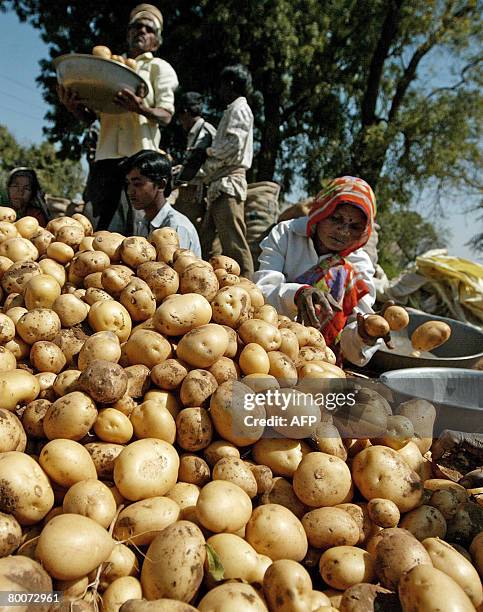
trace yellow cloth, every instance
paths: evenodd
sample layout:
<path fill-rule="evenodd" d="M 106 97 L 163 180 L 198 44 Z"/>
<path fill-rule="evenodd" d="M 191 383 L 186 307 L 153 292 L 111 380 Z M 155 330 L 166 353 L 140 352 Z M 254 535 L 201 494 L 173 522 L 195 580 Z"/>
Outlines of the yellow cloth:
<path fill-rule="evenodd" d="M 483 265 L 461 258 L 444 255 L 422 255 L 416 259 L 417 272 L 430 279 L 441 297 L 449 307 L 459 310 L 463 307 L 472 313 L 478 320 L 483 322 Z"/>
<path fill-rule="evenodd" d="M 130 156 L 141 150 L 159 150 L 160 132 L 158 123 L 136 113 L 126 112 L 119 114 L 112 114 L 100 113 L 100 133 L 95 157 L 96 161 Z M 154 58 L 152 53 L 147 52 L 135 58 L 137 66 L 136 71 L 148 84 L 148 93 L 145 99 L 148 106 L 152 108 L 163 108 L 174 114 L 174 92 L 178 85 L 177 74 L 169 63 L 159 58 Z"/>

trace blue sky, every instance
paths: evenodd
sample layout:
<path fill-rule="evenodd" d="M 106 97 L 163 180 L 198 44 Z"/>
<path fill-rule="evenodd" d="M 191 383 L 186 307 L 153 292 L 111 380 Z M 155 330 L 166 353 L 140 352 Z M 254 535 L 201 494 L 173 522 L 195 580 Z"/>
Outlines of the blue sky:
<path fill-rule="evenodd" d="M 28 24 L 20 23 L 15 13 L 0 13 L 0 124 L 6 125 L 20 143 L 24 145 L 41 142 L 42 138 L 42 127 L 47 124 L 43 118 L 47 110 L 47 106 L 44 102 L 40 90 L 35 81 L 40 72 L 39 60 L 48 56 L 46 45 L 41 39 L 38 31 Z M 482 227 L 476 214 L 465 212 L 465 201 L 445 205 L 446 218 L 442 220 L 443 225 L 451 229 L 452 237 L 448 246 L 450 254 L 477 260 L 475 253 L 463 244 Z M 418 211 L 425 215 L 425 203 L 420 201 L 417 205 Z M 428 204 L 426 208 L 427 217 L 431 217 L 434 213 Z M 477 258 L 483 262 L 483 256 Z"/>

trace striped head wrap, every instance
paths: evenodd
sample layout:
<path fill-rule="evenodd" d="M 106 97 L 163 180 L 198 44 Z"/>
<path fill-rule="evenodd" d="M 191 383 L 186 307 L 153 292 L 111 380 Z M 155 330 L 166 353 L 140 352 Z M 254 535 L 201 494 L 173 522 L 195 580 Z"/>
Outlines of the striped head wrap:
<path fill-rule="evenodd" d="M 321 191 L 314 199 L 309 212 L 306 233 L 308 237 L 312 236 L 318 222 L 330 216 L 339 205 L 349 203 L 355 205 L 363 211 L 367 218 L 367 226 L 360 243 L 354 246 L 350 249 L 340 253 L 340 255 L 345 256 L 363 246 L 368 241 L 373 227 L 376 214 L 376 198 L 371 188 L 367 182 L 359 178 L 348 176 L 345 176 L 332 180 L 326 189 Z"/>

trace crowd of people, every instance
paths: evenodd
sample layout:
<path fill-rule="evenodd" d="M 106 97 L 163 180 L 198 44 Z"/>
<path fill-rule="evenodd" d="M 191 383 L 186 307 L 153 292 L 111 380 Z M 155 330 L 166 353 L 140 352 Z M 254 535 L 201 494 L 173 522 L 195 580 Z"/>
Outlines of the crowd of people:
<path fill-rule="evenodd" d="M 340 349 L 345 358 L 356 364 L 365 364 L 383 341 L 389 342 L 390 338 L 373 338 L 364 327 L 365 315 L 371 313 L 375 302 L 374 267 L 363 248 L 373 232 L 377 201 L 371 188 L 363 179 L 347 176 L 336 179 L 314 199 L 308 215 L 278 223 L 261 243 L 261 254 L 255 267 L 247 241 L 244 208 L 247 192 L 247 174 L 253 159 L 253 115 L 247 99 L 251 89 L 251 75 L 243 65 L 227 66 L 220 74 L 218 95 L 225 112 L 216 128 L 202 117 L 202 95 L 188 91 L 175 100 L 178 78 L 169 62 L 155 56 L 162 42 L 163 16 L 154 5 L 141 4 L 131 12 L 127 30 L 127 57 L 136 60 L 137 71 L 148 84 L 148 94 L 142 98 L 128 89 L 119 90 L 115 100 L 124 111 L 118 114 L 96 113 L 79 100 L 75 92 L 59 87 L 59 100 L 86 128 L 98 119 L 100 131 L 85 191 L 85 212 L 97 230 L 115 230 L 127 235 L 148 236 L 155 228 L 172 227 L 178 232 L 181 246 L 207 259 L 217 250 L 239 262 L 241 274 L 257 283 L 266 298 L 281 313 L 321 329 L 329 345 Z M 9 202 L 19 216 L 34 215 L 45 226 L 50 216 L 35 173 L 32 169 L 17 168 L 9 175 L 7 187 Z M 173 166 L 170 157 L 160 149 L 162 132 L 175 116 L 186 134 L 187 147 L 180 164 Z M 173 207 L 168 200 L 174 185 L 179 191 Z M 127 213 L 119 216 L 122 205 Z"/>

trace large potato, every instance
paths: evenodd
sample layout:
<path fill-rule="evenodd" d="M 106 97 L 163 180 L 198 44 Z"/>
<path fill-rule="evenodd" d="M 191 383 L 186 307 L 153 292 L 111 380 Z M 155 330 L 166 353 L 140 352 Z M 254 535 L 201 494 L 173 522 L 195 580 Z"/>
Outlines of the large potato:
<path fill-rule="evenodd" d="M 98 566 L 108 558 L 114 547 L 114 542 L 108 532 L 92 519 L 76 514 L 62 514 L 49 521 L 42 531 L 37 544 L 36 555 L 44 567 L 52 577 L 62 580 L 73 580 L 83 577 Z"/>
<path fill-rule="evenodd" d="M 250 468 L 240 459 L 233 457 L 224 457 L 217 462 L 213 468 L 212 476 L 214 480 L 225 480 L 235 484 L 245 491 L 250 498 L 257 496 L 257 482 Z"/>
<path fill-rule="evenodd" d="M 213 311 L 213 319 L 216 323 L 236 329 L 244 322 L 250 318 L 251 300 L 248 291 L 240 286 L 228 286 L 219 290 L 211 303 Z"/>
<path fill-rule="evenodd" d="M 126 541 L 137 546 L 149 545 L 160 532 L 170 525 L 176 522 L 179 518 L 180 512 L 180 508 L 176 502 L 166 497 L 159 496 L 146 499 L 131 504 L 120 513 L 114 526 L 113 537 L 120 541 Z"/>
<path fill-rule="evenodd" d="M 142 588 L 138 579 L 131 576 L 125 576 L 117 579 L 110 584 L 104 592 L 102 596 L 102 608 L 103 612 L 118 612 L 120 608 L 125 602 L 133 600 L 138 600 L 142 598 Z"/>
<path fill-rule="evenodd" d="M 213 375 L 208 371 L 201 369 L 194 369 L 187 373 L 187 374 L 183 380 L 180 391 L 180 397 L 181 401 L 185 407 L 195 407 L 202 406 L 204 403 L 212 394 L 216 389 L 218 385 Z"/>
<path fill-rule="evenodd" d="M 38 341 L 33 344 L 30 353 L 30 361 L 36 370 L 42 373 L 50 372 L 51 373 L 58 374 L 64 367 L 66 363 L 66 358 L 61 348 L 52 342 L 42 341 Z"/>
<path fill-rule="evenodd" d="M 24 288 L 33 277 L 43 274 L 39 264 L 35 262 L 25 262 L 13 263 L 5 269 L 1 278 L 1 286 L 7 294 L 23 294 Z M 2 261 L 6 260 L 9 261 L 8 258 L 2 258 Z"/>
<path fill-rule="evenodd" d="M 311 507 L 331 506 L 351 500 L 352 488 L 351 473 L 345 462 L 338 458 L 324 453 L 315 452 L 304 455 L 293 476 L 293 486 L 296 494 L 302 502 Z"/>
<path fill-rule="evenodd" d="M 360 531 L 358 525 L 349 514 L 342 509 L 331 507 L 325 507 L 313 510 L 304 515 L 302 519 L 302 524 L 306 532 L 309 544 L 315 548 L 324 550 L 336 546 L 353 546 L 359 543 Z"/>
<path fill-rule="evenodd" d="M 257 592 L 251 585 L 239 583 L 229 582 L 216 587 L 207 593 L 200 602 L 198 609 L 201 612 L 267 612 L 267 607 Z"/>
<path fill-rule="evenodd" d="M 210 537 L 206 543 L 211 547 L 218 557 L 224 569 L 223 576 L 223 580 L 233 580 L 240 579 L 249 583 L 257 583 L 261 584 L 267 567 L 271 564 L 271 560 L 267 557 L 260 555 L 244 540 L 235 534 L 225 533 L 221 533 Z"/>
<path fill-rule="evenodd" d="M 113 300 L 95 302 L 91 307 L 88 314 L 88 320 L 89 324 L 95 332 L 106 331 L 111 331 L 115 333 L 121 342 L 126 341 L 129 337 L 132 327 L 130 315 L 123 305 Z"/>
<path fill-rule="evenodd" d="M 138 236 L 125 238 L 120 245 L 120 255 L 123 262 L 127 265 L 135 269 L 140 265 L 147 262 L 156 260 L 156 249 L 148 242 L 146 238 Z"/>
<path fill-rule="evenodd" d="M 152 317 L 156 309 L 156 301 L 154 296 L 146 282 L 136 277 L 123 289 L 120 295 L 120 301 L 128 311 L 133 321 L 140 322 L 145 321 Z"/>
<path fill-rule="evenodd" d="M 49 442 L 43 447 L 39 457 L 39 464 L 53 482 L 62 487 L 68 488 L 80 481 L 97 478 L 96 468 L 88 451 L 80 443 L 67 439 L 57 439 Z"/>
<path fill-rule="evenodd" d="M 104 331 L 93 334 L 86 339 L 79 353 L 78 360 L 78 366 L 80 370 L 85 369 L 89 363 L 102 357 L 103 360 L 117 363 L 121 356 L 121 351 L 119 339 L 115 333 L 110 331 Z"/>
<path fill-rule="evenodd" d="M 74 391 L 56 400 L 48 409 L 43 421 L 44 432 L 46 437 L 51 440 L 58 438 L 66 438 L 72 440 L 80 440 L 86 435 L 93 425 L 96 420 L 98 415 L 95 404 L 90 397 L 83 393 L 78 391 Z"/>
<path fill-rule="evenodd" d="M 448 575 L 430 565 L 418 565 L 410 570 L 401 577 L 398 590 L 400 600 L 404 610 L 410 612 L 414 611 L 437 612 L 444 610 L 454 610 L 460 612 L 474 612 L 475 608 L 462 588 Z"/>
<path fill-rule="evenodd" d="M 128 382 L 128 377 L 124 370 L 120 365 L 102 359 L 98 359 L 90 362 L 88 366 L 83 370 L 78 380 L 78 388 L 86 393 L 96 402 L 107 404 L 114 403 L 126 393 Z"/>
<path fill-rule="evenodd" d="M 373 498 L 368 503 L 367 508 L 370 519 L 377 525 L 384 528 L 397 527 L 400 519 L 400 513 L 398 508 L 395 503 L 388 499 L 378 498 Z"/>
<path fill-rule="evenodd" d="M 176 418 L 176 436 L 177 444 L 184 450 L 194 452 L 205 448 L 210 444 L 213 434 L 213 427 L 208 413 L 204 408 L 198 407 L 190 407 L 180 411 Z"/>
<path fill-rule="evenodd" d="M 123 497 L 132 501 L 136 501 L 157 496 L 162 496 L 173 487 L 177 479 L 179 464 L 179 458 L 175 448 L 163 440 L 149 439 L 137 440 L 126 446 L 115 461 L 113 477 L 116 485 Z"/>
<path fill-rule="evenodd" d="M 412 471 L 404 460 L 397 452 L 390 448 L 382 446 L 373 446 L 365 449 L 356 455 L 353 462 L 352 473 L 355 483 L 362 494 L 367 500 L 374 498 L 384 498 L 393 501 L 401 512 L 407 512 L 420 505 L 423 493 L 423 485 L 418 475 Z"/>
<path fill-rule="evenodd" d="M 86 319 L 89 309 L 87 304 L 73 294 L 62 294 L 53 301 L 52 308 L 58 315 L 63 328 L 68 327 L 72 327 L 81 323 Z"/>
<path fill-rule="evenodd" d="M 404 515 L 400 523 L 400 527 L 409 531 L 420 541 L 430 538 L 444 538 L 447 530 L 447 525 L 444 517 L 438 509 L 427 505 L 421 505 Z"/>
<path fill-rule="evenodd" d="M 38 259 L 39 253 L 36 247 L 27 239 L 20 237 L 12 237 L 0 243 L 0 255 L 8 258 L 15 262 L 34 261 Z"/>
<path fill-rule="evenodd" d="M 213 324 L 208 324 L 194 328 L 183 336 L 177 346 L 177 354 L 178 358 L 193 366 L 200 368 L 207 368 L 214 364 L 217 360 L 223 356 L 228 346 L 229 337 L 226 331 L 221 325 Z"/>
<path fill-rule="evenodd" d="M 1 485 L 0 510 L 13 516 L 22 525 L 32 525 L 43 519 L 51 509 L 54 503 L 54 494 L 46 474 L 34 459 L 22 452 L 16 451 L 0 453 L 0 481 Z"/>
<path fill-rule="evenodd" d="M 97 251 L 84 251 L 77 254 L 72 261 L 70 271 L 78 278 L 82 279 L 91 274 L 97 272 L 101 272 L 110 265 L 110 259 L 108 255 L 101 251 Z M 51 244 L 46 253 L 51 256 L 49 252 L 53 244 Z"/>
<path fill-rule="evenodd" d="M 158 599 L 166 597 L 185 602 L 190 602 L 197 592 L 203 577 L 203 567 L 206 555 L 203 534 L 197 526 L 187 521 L 178 521 L 164 529 L 150 544 L 142 567 L 141 580 L 144 596 L 150 600 Z"/>
<path fill-rule="evenodd" d="M 274 561 L 280 559 L 291 559 L 295 561 L 300 561 L 305 557 L 308 547 L 307 536 L 299 519 L 289 510 L 283 506 L 275 504 L 267 504 L 255 508 L 246 526 L 246 539 L 257 552 L 267 556 Z"/>
<path fill-rule="evenodd" d="M 277 327 L 263 320 L 256 319 L 252 319 L 241 324 L 238 329 L 238 334 L 244 343 L 258 343 L 266 351 L 276 351 L 280 348 L 281 342 L 281 334 Z"/>
<path fill-rule="evenodd" d="M 389 590 L 377 585 L 366 583 L 360 583 L 346 589 L 343 595 L 338 609 L 342 612 L 399 612 L 401 608 L 397 595 Z"/>
<path fill-rule="evenodd" d="M 146 400 L 134 408 L 130 416 L 130 419 L 134 429 L 134 432 L 137 438 L 155 438 L 163 440 L 170 444 L 174 443 L 176 436 L 176 426 L 174 418 L 167 409 L 154 400 Z"/>
<path fill-rule="evenodd" d="M 192 293 L 196 293 L 203 296 L 209 301 L 213 300 L 219 289 L 219 282 L 212 268 L 204 262 L 195 262 L 186 267 L 180 277 L 179 291 L 181 294 Z"/>
<path fill-rule="evenodd" d="M 233 483 L 222 480 L 217 480 L 209 483 L 201 489 L 197 502 L 196 511 L 198 519 L 205 528 L 215 533 L 228 532 L 234 533 L 245 526 L 250 518 L 252 511 L 252 504 L 250 498 L 243 489 Z"/>
<path fill-rule="evenodd" d="M 305 454 L 311 452 L 310 446 L 302 440 L 290 440 L 283 438 L 261 438 L 254 446 L 252 451 L 254 459 L 258 464 L 267 465 L 272 471 L 274 475 L 292 477 Z"/>
<path fill-rule="evenodd" d="M 123 235 L 112 232 L 102 231 L 100 232 L 96 232 L 92 245 L 92 249 L 95 251 L 100 251 L 106 254 L 112 262 L 120 261 L 120 246 L 124 239 Z"/>
<path fill-rule="evenodd" d="M 95 433 L 99 439 L 105 442 L 119 444 L 124 444 L 130 441 L 133 435 L 133 427 L 129 417 L 119 410 L 112 408 L 105 408 L 99 412 L 93 427 Z"/>
<path fill-rule="evenodd" d="M 41 308 L 31 310 L 20 318 L 16 325 L 17 333 L 23 340 L 29 344 L 33 344 L 38 341 L 52 341 L 59 332 L 61 328 L 61 323 L 59 317 L 53 310 Z"/>
<path fill-rule="evenodd" d="M 64 514 L 78 514 L 90 518 L 105 528 L 108 528 L 115 516 L 116 512 L 116 503 L 112 493 L 108 487 L 103 483 L 96 479 L 89 479 L 80 481 L 71 486 L 64 497 L 62 509 Z"/>
<path fill-rule="evenodd" d="M 32 277 L 25 286 L 24 291 L 24 297 L 25 305 L 28 310 L 32 310 L 38 308 L 52 308 L 53 303 L 61 295 L 61 287 L 55 278 L 47 274 L 42 274 L 37 276 Z"/>
<path fill-rule="evenodd" d="M 154 384 L 164 390 L 175 390 L 181 385 L 188 372 L 187 365 L 183 364 L 180 360 L 170 358 L 163 362 L 154 366 L 151 371 L 151 379 Z"/>
<path fill-rule="evenodd" d="M 153 324 L 157 332 L 170 336 L 175 336 L 182 335 L 197 327 L 208 324 L 211 319 L 212 311 L 210 304 L 203 296 L 193 293 L 188 294 L 168 296 L 157 309 L 153 317 Z"/>
<path fill-rule="evenodd" d="M 14 410 L 18 404 L 25 403 L 29 403 L 37 398 L 40 392 L 40 384 L 36 377 L 24 370 L 16 369 L 8 371 L 0 372 L 0 389 L 1 407 L 8 410 Z"/>
<path fill-rule="evenodd" d="M 268 374 L 270 369 L 270 362 L 266 351 L 259 343 L 249 342 L 243 349 L 239 358 L 239 364 L 243 373 L 247 375 L 256 373 L 259 374 Z"/>
<path fill-rule="evenodd" d="M 164 263 L 155 263 L 151 262 L 139 266 L 136 271 L 138 277 L 146 282 L 154 296 L 158 304 L 162 302 L 167 296 L 175 294 L 178 290 L 179 286 L 179 277 L 176 271 Z"/>
<path fill-rule="evenodd" d="M 324 552 L 320 558 L 319 567 L 320 574 L 325 582 L 335 589 L 343 590 L 347 589 L 356 584 L 363 582 L 371 582 L 375 579 L 374 568 L 374 560 L 368 552 L 360 548 L 352 546 L 336 546 Z"/>
<path fill-rule="evenodd" d="M 420 351 L 430 351 L 446 342 L 449 338 L 451 334 L 451 328 L 447 323 L 440 321 L 427 321 L 414 330 L 411 336 L 411 343 L 414 349 Z"/>

